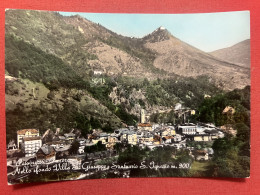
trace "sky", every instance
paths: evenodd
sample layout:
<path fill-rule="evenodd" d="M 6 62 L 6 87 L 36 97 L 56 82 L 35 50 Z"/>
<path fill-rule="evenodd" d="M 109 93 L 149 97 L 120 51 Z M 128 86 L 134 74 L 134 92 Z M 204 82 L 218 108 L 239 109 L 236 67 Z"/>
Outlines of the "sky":
<path fill-rule="evenodd" d="M 250 38 L 250 11 L 238 11 L 236 12 L 204 13 L 200 14 L 119 14 L 97 13 L 86 13 L 58 12 L 65 16 L 69 16 L 77 14 L 93 22 L 98 23 L 107 28 L 117 33 L 125 36 L 141 38 L 150 33 L 161 26 L 165 27 L 172 35 L 189 44 L 203 51 L 208 52 L 232 46 L 237 43 Z"/>

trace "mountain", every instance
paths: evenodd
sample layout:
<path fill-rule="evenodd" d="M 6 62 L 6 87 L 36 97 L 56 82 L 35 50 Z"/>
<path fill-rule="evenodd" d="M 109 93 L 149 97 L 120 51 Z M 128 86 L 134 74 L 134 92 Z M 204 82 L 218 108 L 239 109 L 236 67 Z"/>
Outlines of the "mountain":
<path fill-rule="evenodd" d="M 157 54 L 153 64 L 156 68 L 165 70 L 167 72 L 176 74 L 182 76 L 187 77 L 191 77 L 195 78 L 201 75 L 206 75 L 218 86 L 222 88 L 227 89 L 242 88 L 245 84 L 249 84 L 250 80 L 249 76 L 250 72 L 249 68 L 237 65 L 237 64 L 226 62 L 210 55 L 200 50 L 189 45 L 175 37 L 170 34 L 165 28 L 159 28 L 142 39 L 145 41 L 145 46 Z"/>
<path fill-rule="evenodd" d="M 250 72 L 249 68 L 225 61 L 197 49 L 176 38 L 164 27 L 160 27 L 150 34 L 140 39 L 127 37 L 117 34 L 107 29 L 99 24 L 94 23 L 78 15 L 67 17 L 62 16 L 54 12 L 33 11 L 25 10 L 8 10 L 6 16 L 6 34 L 12 34 L 30 43 L 48 53 L 55 55 L 68 63 L 78 75 L 87 79 L 90 72 L 98 69 L 109 75 L 124 75 L 148 79 L 174 77 L 178 76 L 195 78 L 204 75 L 208 76 L 210 82 L 223 89 L 227 90 L 231 90 L 235 88 L 241 88 L 251 83 L 249 76 Z"/>
<path fill-rule="evenodd" d="M 221 49 L 211 52 L 209 53 L 212 55 L 220 59 L 222 59 L 229 62 L 238 64 L 245 67 L 250 68 L 250 39 L 248 39 L 234 45 L 230 47 Z"/>

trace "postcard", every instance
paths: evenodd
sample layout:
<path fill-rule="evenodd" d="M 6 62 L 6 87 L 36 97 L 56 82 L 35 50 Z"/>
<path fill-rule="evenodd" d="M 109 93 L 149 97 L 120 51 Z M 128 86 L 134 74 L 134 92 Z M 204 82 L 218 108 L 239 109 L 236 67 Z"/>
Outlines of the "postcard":
<path fill-rule="evenodd" d="M 5 13 L 5 80 L 7 175 L 9 184 L 71 180 L 109 178 L 155 177 L 221 177 L 246 178 L 250 175 L 250 11 L 191 14 L 132 14 L 80 13 L 7 9 Z"/>

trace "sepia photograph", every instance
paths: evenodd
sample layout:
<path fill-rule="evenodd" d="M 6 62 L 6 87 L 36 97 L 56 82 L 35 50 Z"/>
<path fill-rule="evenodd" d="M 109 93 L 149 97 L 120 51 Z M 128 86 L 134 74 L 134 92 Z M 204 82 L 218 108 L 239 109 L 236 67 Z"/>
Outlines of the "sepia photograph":
<path fill-rule="evenodd" d="M 9 185 L 25 183 L 108 178 L 167 177 L 250 178 L 250 11 L 185 14 L 138 14 L 92 13 L 5 9 L 5 91 L 7 176 Z"/>

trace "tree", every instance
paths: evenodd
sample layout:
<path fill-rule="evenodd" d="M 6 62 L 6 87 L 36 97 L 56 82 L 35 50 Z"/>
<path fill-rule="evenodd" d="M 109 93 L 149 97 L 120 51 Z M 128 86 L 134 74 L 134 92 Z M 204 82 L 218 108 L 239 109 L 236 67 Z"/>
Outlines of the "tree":
<path fill-rule="evenodd" d="M 148 86 L 149 84 L 149 82 L 147 78 L 144 78 L 143 82 L 143 86 Z"/>
<path fill-rule="evenodd" d="M 80 144 L 79 143 L 77 140 L 74 140 L 72 143 L 70 148 L 69 151 L 70 154 L 77 154 Z"/>
<path fill-rule="evenodd" d="M 249 141 L 250 137 L 250 128 L 246 125 L 243 123 L 237 123 L 236 126 L 237 131 L 237 135 L 236 135 L 238 140 L 245 142 Z"/>
<path fill-rule="evenodd" d="M 86 146 L 84 150 L 86 154 L 87 153 L 91 153 L 99 151 L 103 151 L 106 150 L 106 146 L 104 144 L 103 145 L 101 141 L 98 141 L 98 143 L 94 145 L 90 146 Z"/>

